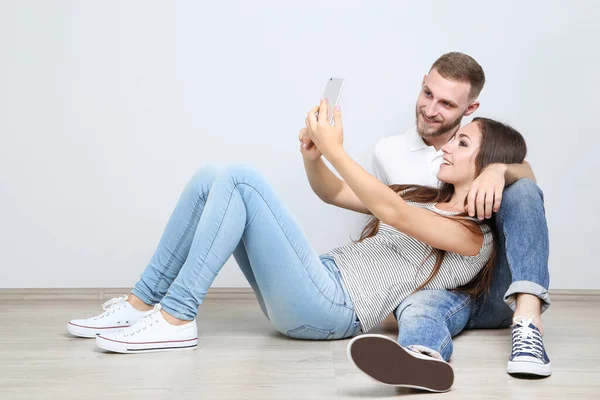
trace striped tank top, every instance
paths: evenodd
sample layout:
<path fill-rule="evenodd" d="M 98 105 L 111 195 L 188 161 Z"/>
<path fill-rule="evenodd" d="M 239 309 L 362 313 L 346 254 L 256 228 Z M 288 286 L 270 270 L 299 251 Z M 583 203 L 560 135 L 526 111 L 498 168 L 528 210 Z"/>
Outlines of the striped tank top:
<path fill-rule="evenodd" d="M 407 297 L 425 281 L 435 266 L 436 259 L 435 255 L 431 256 L 432 247 L 401 232 L 389 225 L 380 222 L 377 234 L 359 243 L 354 243 L 331 250 L 327 255 L 331 256 L 335 261 L 347 290 L 355 306 L 355 310 L 361 325 L 363 332 L 367 332 L 385 319 Z M 493 241 L 492 232 L 486 224 L 480 224 L 484 237 L 484 242 L 478 254 L 474 256 L 466 256 L 448 251 L 438 273 L 424 288 L 432 290 L 451 290 L 468 283 L 480 272 L 491 256 Z M 406 202 L 412 206 L 425 208 L 441 215 L 450 216 L 459 214 L 441 210 L 435 207 L 435 203 L 427 204 Z"/>

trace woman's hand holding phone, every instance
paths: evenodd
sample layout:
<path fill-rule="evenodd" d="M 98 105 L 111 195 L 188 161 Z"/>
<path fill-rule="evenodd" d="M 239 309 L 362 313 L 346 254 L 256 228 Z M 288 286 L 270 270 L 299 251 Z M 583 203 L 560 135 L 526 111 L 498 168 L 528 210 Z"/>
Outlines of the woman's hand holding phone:
<path fill-rule="evenodd" d="M 308 114 L 307 119 L 307 132 L 309 138 L 323 155 L 331 161 L 331 157 L 335 157 L 336 154 L 344 151 L 343 146 L 343 128 L 339 106 L 336 106 L 333 112 L 334 122 L 333 126 L 329 124 L 328 105 L 326 100 L 321 100 L 320 105 L 311 109 Z M 319 114 L 318 121 L 315 115 L 318 110 Z"/>
<path fill-rule="evenodd" d="M 343 131 L 341 123 L 341 114 L 338 107 L 344 85 L 344 79 L 331 77 L 328 81 L 320 105 L 310 110 L 308 116 L 305 120 L 306 127 L 301 130 L 299 135 L 299 139 L 301 143 L 301 152 L 305 160 L 313 161 L 319 158 L 323 155 L 321 146 L 328 146 L 336 141 L 341 145 L 343 140 Z M 326 143 L 314 144 L 324 139 Z M 314 138 L 318 135 L 319 139 Z M 325 139 L 323 133 L 327 136 Z M 330 141 L 334 138 L 334 142 Z"/>

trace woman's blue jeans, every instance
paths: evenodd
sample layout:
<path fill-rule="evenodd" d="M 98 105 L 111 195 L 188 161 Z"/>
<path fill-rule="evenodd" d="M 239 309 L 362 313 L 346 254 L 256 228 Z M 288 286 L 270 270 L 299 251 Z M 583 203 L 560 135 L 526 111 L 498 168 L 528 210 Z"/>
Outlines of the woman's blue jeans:
<path fill-rule="evenodd" d="M 227 260 L 233 255 L 255 293 L 261 309 L 278 331 L 292 338 L 319 340 L 348 338 L 356 335 L 360 330 L 353 304 L 342 282 L 339 271 L 331 258 L 318 255 L 309 243 L 295 220 L 272 188 L 260 174 L 246 166 L 232 166 L 220 171 L 209 167 L 199 170 L 185 188 L 167 225 L 156 251 L 132 293 L 149 305 L 160 303 L 165 311 L 179 319 L 190 320 L 195 318 L 197 311 L 214 279 Z"/>

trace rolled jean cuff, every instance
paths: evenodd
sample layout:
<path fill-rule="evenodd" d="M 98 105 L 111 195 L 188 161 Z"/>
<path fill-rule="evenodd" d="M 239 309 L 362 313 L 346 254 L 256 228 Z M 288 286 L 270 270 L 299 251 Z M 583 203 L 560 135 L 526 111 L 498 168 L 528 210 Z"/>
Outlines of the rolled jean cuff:
<path fill-rule="evenodd" d="M 505 303 L 514 311 L 516 310 L 516 296 L 520 293 L 530 294 L 538 297 L 541 301 L 541 313 L 545 312 L 551 303 L 549 294 L 547 289 L 536 283 L 529 281 L 516 281 L 511 284 L 504 296 Z"/>

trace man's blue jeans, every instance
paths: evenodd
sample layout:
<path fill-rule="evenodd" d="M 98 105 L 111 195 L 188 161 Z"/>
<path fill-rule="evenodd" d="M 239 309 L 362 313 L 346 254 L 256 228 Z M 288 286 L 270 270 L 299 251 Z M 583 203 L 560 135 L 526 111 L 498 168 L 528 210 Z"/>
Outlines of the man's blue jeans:
<path fill-rule="evenodd" d="M 458 292 L 431 290 L 417 292 L 405 299 L 395 311 L 399 330 L 398 341 L 402 346 L 411 347 L 449 361 L 453 350 L 452 338 L 464 329 L 495 328 L 507 327 L 511 324 L 517 293 L 525 293 L 537 296 L 542 301 L 542 312 L 546 310 L 551 302 L 548 294 L 549 278 L 548 265 L 549 243 L 542 192 L 536 184 L 528 179 L 521 179 L 504 190 L 500 211 L 496 214 L 497 234 L 497 252 L 490 292 L 475 299 L 466 294 Z"/>

